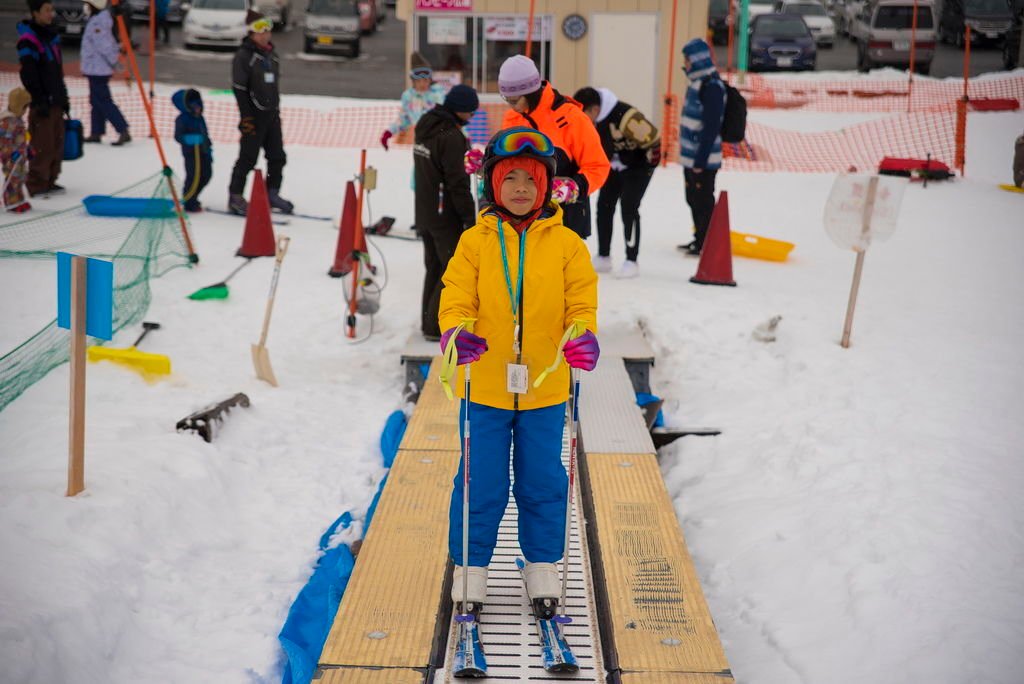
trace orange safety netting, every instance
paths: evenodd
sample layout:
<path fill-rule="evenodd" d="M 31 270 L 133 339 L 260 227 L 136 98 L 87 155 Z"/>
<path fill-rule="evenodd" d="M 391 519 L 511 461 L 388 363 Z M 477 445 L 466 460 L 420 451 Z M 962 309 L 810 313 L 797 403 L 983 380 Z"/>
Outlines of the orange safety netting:
<path fill-rule="evenodd" d="M 912 113 L 907 113 L 906 80 L 861 78 L 844 80 L 804 79 L 750 75 L 742 89 L 751 108 L 763 106 L 818 112 L 869 112 L 892 113 L 885 117 L 835 130 L 819 132 L 790 131 L 748 121 L 746 143 L 725 146 L 726 170 L 821 172 L 847 171 L 852 165 L 861 170 L 875 168 L 883 156 L 934 158 L 953 165 L 956 134 L 955 111 L 963 90 L 961 80 L 916 79 Z M 398 104 L 352 102 L 331 109 L 285 106 L 281 111 L 285 144 L 340 148 L 376 148 L 381 133 L 398 115 Z M 237 142 L 238 111 L 232 95 L 206 95 L 205 117 L 213 143 Z M 1003 99 L 1024 102 L 1024 76 L 1017 74 L 986 76 L 970 80 L 969 93 L 972 100 Z M 474 143 L 482 145 L 499 126 L 507 106 L 503 103 L 483 103 L 479 119 L 467 127 Z M 127 87 L 119 84 L 112 88 L 114 98 L 131 126 L 137 130 L 149 129 L 143 106 Z M 154 118 L 161 135 L 171 137 L 177 113 L 168 96 L 156 96 Z M 86 79 L 68 77 L 73 114 L 87 120 L 88 100 Z M 6 103 L 3 94 L 19 82 L 17 73 L 0 73 L 0 107 Z M 412 142 L 408 132 L 398 142 Z"/>

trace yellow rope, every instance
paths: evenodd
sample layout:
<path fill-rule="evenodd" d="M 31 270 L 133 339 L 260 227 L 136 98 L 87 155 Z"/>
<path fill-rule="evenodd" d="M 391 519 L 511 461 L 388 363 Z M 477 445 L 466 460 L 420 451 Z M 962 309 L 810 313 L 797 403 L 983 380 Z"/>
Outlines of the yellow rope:
<path fill-rule="evenodd" d="M 575 339 L 585 332 L 588 321 L 581 319 L 574 319 L 571 325 L 567 328 L 562 337 L 557 348 L 554 359 L 551 365 L 544 370 L 537 378 L 533 384 L 533 388 L 538 388 L 551 372 L 555 372 L 563 360 L 562 352 L 565 345 L 570 339 Z"/>

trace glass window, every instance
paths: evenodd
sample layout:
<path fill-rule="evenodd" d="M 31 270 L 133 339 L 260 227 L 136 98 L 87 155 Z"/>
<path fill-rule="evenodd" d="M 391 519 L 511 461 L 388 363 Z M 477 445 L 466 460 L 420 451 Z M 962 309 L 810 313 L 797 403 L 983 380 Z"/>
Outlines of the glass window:
<path fill-rule="evenodd" d="M 795 17 L 791 18 L 781 14 L 779 15 L 762 15 L 756 22 L 753 34 L 758 37 L 785 38 L 798 38 L 808 36 L 809 32 L 803 20 Z"/>
<path fill-rule="evenodd" d="M 354 0 L 311 0 L 307 9 L 307 14 L 337 16 L 341 17 L 358 15 L 358 11 Z"/>
<path fill-rule="evenodd" d="M 450 16 L 425 14 L 417 17 L 414 43 L 421 55 L 431 63 L 435 72 L 435 80 L 449 84 L 460 82 L 475 87 L 480 93 L 498 93 L 498 74 L 501 64 L 509 57 L 516 54 L 525 54 L 528 19 L 526 15 Z M 532 37 L 532 55 L 543 78 L 549 80 L 551 65 L 552 20 L 550 16 L 536 17 Z"/>
<path fill-rule="evenodd" d="M 193 7 L 197 9 L 234 10 L 244 10 L 248 7 L 246 0 L 195 0 Z"/>
<path fill-rule="evenodd" d="M 798 3 L 796 4 L 787 4 L 784 8 L 784 13 L 789 14 L 793 14 L 805 16 L 826 16 L 825 8 L 821 5 L 816 3 Z"/>
<path fill-rule="evenodd" d="M 442 80 L 452 85 L 459 83 L 473 86 L 472 62 L 472 50 L 474 21 L 471 17 L 461 16 L 426 16 L 420 15 L 417 22 L 418 36 L 418 51 L 433 67 L 437 80 Z"/>
<path fill-rule="evenodd" d="M 878 29 L 912 29 L 913 5 L 881 5 L 878 9 L 875 19 L 874 27 Z M 933 27 L 931 9 L 925 6 L 918 6 L 917 29 L 929 29 Z"/>

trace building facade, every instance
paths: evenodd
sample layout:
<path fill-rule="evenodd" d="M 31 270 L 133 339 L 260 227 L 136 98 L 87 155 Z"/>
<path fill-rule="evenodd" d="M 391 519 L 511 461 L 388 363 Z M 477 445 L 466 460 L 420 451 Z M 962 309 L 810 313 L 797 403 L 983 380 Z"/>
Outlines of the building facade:
<path fill-rule="evenodd" d="M 687 82 L 682 70 L 681 46 L 690 38 L 707 35 L 707 1 L 699 0 L 534 0 L 534 27 L 529 31 L 530 0 L 397 0 L 396 15 L 406 23 L 406 54 L 417 51 L 433 64 L 437 81 L 463 83 L 475 87 L 485 102 L 498 100 L 497 74 L 503 61 L 513 54 L 525 54 L 528 37 L 531 42 L 530 54 L 543 74 L 561 93 L 570 95 L 583 86 L 606 87 L 660 123 L 668 80 L 673 4 L 676 8 L 675 53 L 672 57 L 672 92 L 680 96 Z"/>

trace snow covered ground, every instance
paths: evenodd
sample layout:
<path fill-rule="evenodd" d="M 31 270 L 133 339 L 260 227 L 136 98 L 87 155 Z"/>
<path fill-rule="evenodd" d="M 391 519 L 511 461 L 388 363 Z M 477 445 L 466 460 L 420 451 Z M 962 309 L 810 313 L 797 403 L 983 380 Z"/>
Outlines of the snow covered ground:
<path fill-rule="evenodd" d="M 1021 682 L 1024 636 L 1024 460 L 1024 365 L 1020 360 L 1024 197 L 994 187 L 1009 178 L 1013 139 L 1024 127 L 1021 114 L 971 114 L 967 179 L 908 187 L 896 235 L 868 251 L 850 349 L 838 346 L 854 261 L 823 232 L 822 215 L 831 175 L 721 173 L 720 187 L 729 191 L 733 229 L 797 243 L 788 263 L 734 259 L 735 289 L 690 285 L 697 262 L 676 252 L 690 225 L 678 166 L 658 170 L 645 200 L 639 279 L 601 278 L 600 325 L 606 329 L 645 322 L 658 357 L 652 378 L 671 425 L 719 426 L 721 437 L 683 439 L 661 451 L 664 474 L 737 681 L 747 683 L 906 682 Z M 345 509 L 362 516 L 383 473 L 377 442 L 387 414 L 401 405 L 400 349 L 419 320 L 421 245 L 378 239 L 389 278 L 371 338 L 354 346 L 344 337 L 341 282 L 327 278 L 337 234 L 328 223 L 295 219 L 277 231 L 293 238 L 282 272 L 268 345 L 280 388 L 255 381 L 248 346 L 258 339 L 273 260 L 259 260 L 235 277 L 227 301 L 190 302 L 186 294 L 222 279 L 235 265 L 242 221 L 206 213 L 191 224 L 202 265 L 157 279 L 147 319 L 162 323 L 142 348 L 172 356 L 174 376 L 152 386 L 119 366 L 89 367 L 85 494 L 65 499 L 68 367 L 58 367 L 0 414 L 0 683 L 279 682 L 277 634 L 293 598 L 312 570 L 318 536 Z M 343 183 L 357 171 L 357 151 L 291 147 L 283 191 L 305 213 L 338 214 Z M 89 147 L 87 158 L 65 166 L 69 197 L 38 202 L 40 208 L 69 205 L 84 195 L 118 189 L 158 169 L 155 152 L 143 137 L 126 149 Z M 53 263 L 16 267 L 0 261 L 1 318 L 29 334 L 53 318 L 52 298 L 11 294 L 53 291 Z M 400 229 L 412 222 L 409 149 L 369 151 L 382 185 L 370 198 L 373 216 L 394 215 Z M 233 411 L 213 445 L 173 430 L 176 419 L 240 390 L 252 397 L 252 407 Z M 863 120 L 863 115 L 764 113 L 767 124 L 824 130 Z M 217 146 L 214 180 L 202 201 L 222 207 L 235 148 Z M 774 344 L 752 340 L 751 329 L 776 313 L 783 317 Z M 622 259 L 622 232 L 616 232 L 612 258 Z M 114 339 L 119 347 L 133 342 L 134 328 Z"/>

